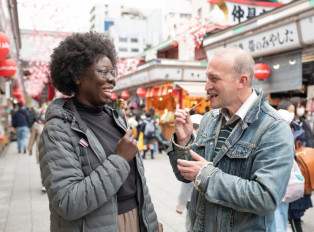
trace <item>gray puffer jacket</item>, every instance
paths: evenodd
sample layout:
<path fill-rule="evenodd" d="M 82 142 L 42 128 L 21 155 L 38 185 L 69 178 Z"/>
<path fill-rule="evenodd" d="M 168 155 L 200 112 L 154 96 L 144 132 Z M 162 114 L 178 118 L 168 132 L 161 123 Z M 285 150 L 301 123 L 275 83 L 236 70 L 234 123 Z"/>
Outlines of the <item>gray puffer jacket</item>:
<path fill-rule="evenodd" d="M 75 232 L 79 231 L 96 232 L 114 232 L 118 231 L 117 220 L 117 196 L 116 194 L 128 176 L 130 168 L 126 160 L 118 155 L 111 155 L 107 157 L 103 148 L 95 136 L 92 132 L 81 119 L 73 103 L 73 98 L 67 99 L 56 99 L 48 108 L 46 114 L 46 123 L 39 143 L 41 175 L 49 197 L 51 217 L 51 232 Z M 141 232 L 152 232 L 158 231 L 158 223 L 157 218 L 145 180 L 143 164 L 139 154 L 136 155 L 137 176 L 137 196 L 139 204 L 138 208 L 139 214 Z M 109 110 L 113 112 L 114 119 L 117 125 L 125 130 L 126 128 L 123 119 L 119 116 L 117 112 L 105 106 L 104 110 Z M 89 145 L 85 148 L 79 144 L 81 139 L 85 139 Z"/>

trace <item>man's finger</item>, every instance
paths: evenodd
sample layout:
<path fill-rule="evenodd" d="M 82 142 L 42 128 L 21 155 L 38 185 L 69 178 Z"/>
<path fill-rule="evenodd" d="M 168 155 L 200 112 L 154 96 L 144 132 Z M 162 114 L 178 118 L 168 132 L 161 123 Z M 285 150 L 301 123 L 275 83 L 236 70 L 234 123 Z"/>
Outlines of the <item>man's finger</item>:
<path fill-rule="evenodd" d="M 188 167 L 186 167 L 178 165 L 179 166 L 177 166 L 179 171 L 182 173 L 186 173 L 191 171 L 192 170 Z"/>
<path fill-rule="evenodd" d="M 177 160 L 177 164 L 183 167 L 187 167 L 191 166 L 193 162 L 196 162 L 194 161 L 190 161 L 179 159 Z"/>
<path fill-rule="evenodd" d="M 197 161 L 207 161 L 205 159 L 192 150 L 190 150 L 190 154 L 192 157 L 193 158 Z"/>

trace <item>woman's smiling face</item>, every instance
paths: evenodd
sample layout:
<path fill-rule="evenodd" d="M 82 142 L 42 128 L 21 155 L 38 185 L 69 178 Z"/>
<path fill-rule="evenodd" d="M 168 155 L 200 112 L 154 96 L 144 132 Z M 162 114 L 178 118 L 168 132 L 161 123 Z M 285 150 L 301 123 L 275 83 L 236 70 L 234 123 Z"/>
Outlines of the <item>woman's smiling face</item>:
<path fill-rule="evenodd" d="M 101 106 L 109 102 L 111 97 L 112 91 L 116 84 L 116 71 L 108 57 L 104 56 L 99 59 L 94 63 L 88 67 L 83 75 L 76 81 L 77 89 L 75 95 L 78 100 L 82 103 L 89 106 Z"/>

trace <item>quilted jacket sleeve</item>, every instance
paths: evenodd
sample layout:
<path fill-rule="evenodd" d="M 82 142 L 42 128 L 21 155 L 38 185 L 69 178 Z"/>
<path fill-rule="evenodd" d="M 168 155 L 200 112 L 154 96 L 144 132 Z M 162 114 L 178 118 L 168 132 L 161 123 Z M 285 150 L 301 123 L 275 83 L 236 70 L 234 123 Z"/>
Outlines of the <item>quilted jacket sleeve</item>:
<path fill-rule="evenodd" d="M 42 134 L 39 145 L 40 153 L 40 164 L 41 172 L 51 205 L 61 216 L 67 220 L 75 220 L 84 216 L 95 210 L 112 198 L 117 192 L 124 182 L 129 174 L 130 168 L 128 164 L 124 159 L 117 155 L 110 155 L 98 168 L 91 172 L 89 176 L 84 176 L 80 162 L 76 153 L 78 149 L 71 141 L 71 137 L 61 125 L 55 122 L 50 121 L 46 125 Z"/>

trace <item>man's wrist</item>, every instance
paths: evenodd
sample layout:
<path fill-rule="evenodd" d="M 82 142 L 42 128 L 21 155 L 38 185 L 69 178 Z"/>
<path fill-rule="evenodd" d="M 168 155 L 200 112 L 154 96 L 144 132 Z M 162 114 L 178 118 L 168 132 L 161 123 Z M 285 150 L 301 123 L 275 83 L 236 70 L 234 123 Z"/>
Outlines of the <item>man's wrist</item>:
<path fill-rule="evenodd" d="M 178 140 L 177 138 L 177 144 L 181 146 L 186 146 L 189 142 L 191 140 L 191 136 L 183 140 Z"/>

